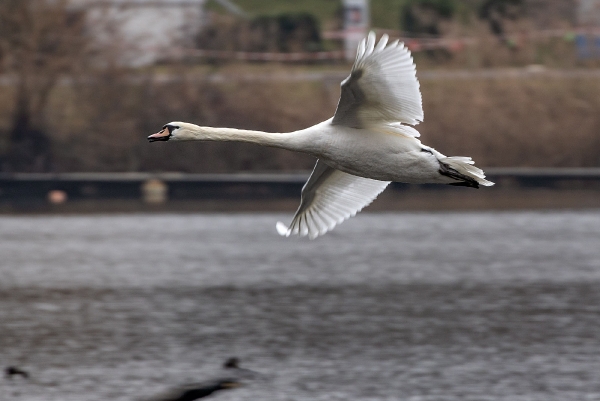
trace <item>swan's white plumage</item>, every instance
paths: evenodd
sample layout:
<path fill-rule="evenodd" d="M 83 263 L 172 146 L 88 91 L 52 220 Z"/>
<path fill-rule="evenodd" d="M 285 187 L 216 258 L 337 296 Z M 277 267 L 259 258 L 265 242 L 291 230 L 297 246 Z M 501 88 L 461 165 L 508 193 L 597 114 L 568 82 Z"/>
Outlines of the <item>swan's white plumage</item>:
<path fill-rule="evenodd" d="M 318 161 L 309 179 L 302 189 L 301 203 L 289 227 L 280 222 L 277 225 L 277 230 L 281 235 L 288 236 L 294 234 L 303 236 L 308 235 L 312 240 L 332 229 L 338 224 L 351 217 L 368 205 L 387 187 L 390 181 L 380 181 L 352 175 L 330 167 L 322 161 Z"/>
<path fill-rule="evenodd" d="M 315 238 L 330 230 L 368 205 L 386 188 L 390 181 L 463 185 L 475 187 L 493 185 L 469 157 L 448 157 L 420 142 L 420 134 L 415 128 L 404 124 L 416 125 L 424 119 L 421 96 L 414 63 L 409 50 L 399 41 L 389 42 L 386 34 L 376 44 L 375 35 L 372 31 L 358 46 L 356 58 L 349 76 L 342 82 L 340 99 L 334 117 L 312 127 L 289 133 L 273 133 L 225 128 L 202 127 L 183 122 L 173 122 L 164 126 L 162 131 L 150 136 L 148 140 L 198 140 L 241 141 L 308 153 L 318 158 L 315 168 L 302 190 L 301 203 L 289 227 L 279 222 L 276 230 L 283 236 L 297 235 Z"/>
<path fill-rule="evenodd" d="M 384 125 L 389 130 L 399 134 L 416 138 L 421 135 L 416 129 L 400 123 L 417 124 L 423 119 L 422 101 L 414 63 L 409 51 L 396 40 L 387 46 L 388 36 L 384 34 L 376 46 L 375 35 L 372 31 L 358 46 L 357 55 L 349 77 L 342 82 L 342 91 L 338 107 L 332 121 L 332 125 L 342 125 L 353 128 L 380 127 Z M 353 216 L 373 201 L 387 186 L 390 182 L 369 179 L 350 174 L 331 168 L 319 160 L 302 191 L 301 203 L 289 227 L 280 222 L 276 225 L 279 234 L 287 236 L 294 234 L 302 236 L 308 235 L 312 239 L 330 230 L 337 224 Z"/>
<path fill-rule="evenodd" d="M 337 125 L 343 125 L 354 128 L 365 128 L 383 124 L 402 123 L 415 125 L 422 121 L 424 117 L 419 83 L 416 77 L 416 69 L 409 51 L 404 45 L 396 41 L 386 46 L 388 39 L 387 34 L 383 36 L 375 48 L 375 35 L 372 31 L 366 40 L 361 41 L 358 49 L 357 56 L 350 75 L 342 83 L 342 92 L 332 124 Z"/>

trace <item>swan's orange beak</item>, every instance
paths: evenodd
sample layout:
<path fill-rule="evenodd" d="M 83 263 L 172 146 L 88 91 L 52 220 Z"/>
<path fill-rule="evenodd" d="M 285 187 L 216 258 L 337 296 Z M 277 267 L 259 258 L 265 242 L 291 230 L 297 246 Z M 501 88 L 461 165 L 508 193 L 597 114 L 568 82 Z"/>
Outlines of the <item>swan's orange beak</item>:
<path fill-rule="evenodd" d="M 157 133 L 151 135 L 147 138 L 149 142 L 160 141 L 168 141 L 171 135 L 171 134 L 167 128 L 166 127 Z"/>

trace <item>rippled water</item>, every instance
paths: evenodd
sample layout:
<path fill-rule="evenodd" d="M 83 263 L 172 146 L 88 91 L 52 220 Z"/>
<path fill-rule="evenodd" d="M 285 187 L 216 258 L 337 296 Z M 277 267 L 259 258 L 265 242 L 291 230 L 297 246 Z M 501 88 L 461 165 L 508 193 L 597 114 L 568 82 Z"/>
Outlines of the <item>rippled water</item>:
<path fill-rule="evenodd" d="M 0 217 L 0 361 L 30 370 L 31 380 L 0 378 L 0 400 L 146 400 L 173 385 L 210 378 L 226 357 L 239 356 L 246 367 L 262 372 L 266 378 L 239 389 L 218 393 L 213 398 L 225 400 L 600 400 L 600 211 L 552 213 L 474 213 L 362 214 L 315 241 L 279 238 L 273 224 L 288 215 L 135 215 L 31 217 Z"/>

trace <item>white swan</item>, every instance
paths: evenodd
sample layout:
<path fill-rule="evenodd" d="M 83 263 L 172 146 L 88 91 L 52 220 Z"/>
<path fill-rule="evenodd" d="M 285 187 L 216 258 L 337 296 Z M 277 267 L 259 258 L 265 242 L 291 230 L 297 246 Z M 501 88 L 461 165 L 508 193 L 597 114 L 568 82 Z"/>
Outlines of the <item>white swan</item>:
<path fill-rule="evenodd" d="M 388 36 L 384 34 L 376 46 L 375 34 L 371 32 L 359 45 L 355 62 L 350 75 L 341 83 L 341 95 L 334 117 L 309 128 L 289 133 L 273 133 L 225 128 L 202 127 L 184 122 L 172 122 L 164 126 L 161 131 L 148 137 L 148 141 L 187 140 L 214 141 L 242 141 L 307 153 L 318 158 L 315 168 L 302 190 L 300 205 L 289 227 L 279 222 L 276 229 L 281 235 L 288 236 L 294 234 L 314 238 L 327 232 L 371 203 L 391 181 L 410 183 L 435 183 L 476 187 L 493 185 L 469 157 L 448 157 L 419 141 L 419 132 L 406 124 L 416 125 L 423 120 L 422 102 L 414 63 L 409 50 L 397 41 L 387 44 Z"/>

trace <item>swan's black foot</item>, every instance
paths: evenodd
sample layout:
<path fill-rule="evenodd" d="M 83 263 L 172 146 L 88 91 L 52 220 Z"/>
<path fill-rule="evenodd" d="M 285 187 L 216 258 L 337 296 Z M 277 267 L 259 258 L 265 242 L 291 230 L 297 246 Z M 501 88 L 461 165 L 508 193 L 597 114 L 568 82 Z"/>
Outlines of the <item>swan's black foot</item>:
<path fill-rule="evenodd" d="M 457 180 L 457 182 L 449 183 L 449 185 L 458 186 L 464 186 L 468 187 L 479 188 L 479 183 L 474 179 L 470 177 L 460 173 L 456 170 L 441 162 L 440 163 L 440 168 L 439 173 L 443 175 L 451 178 Z"/>

